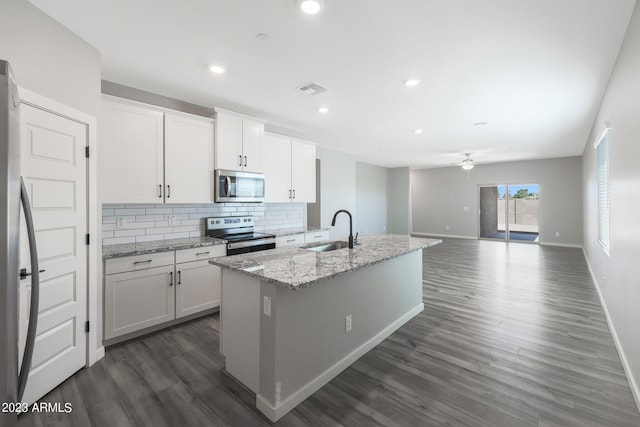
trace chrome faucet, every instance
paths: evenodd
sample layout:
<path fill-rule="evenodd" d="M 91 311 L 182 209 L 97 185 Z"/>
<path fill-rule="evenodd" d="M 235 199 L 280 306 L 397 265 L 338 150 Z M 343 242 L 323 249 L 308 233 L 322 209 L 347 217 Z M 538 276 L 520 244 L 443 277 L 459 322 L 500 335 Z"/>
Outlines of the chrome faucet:
<path fill-rule="evenodd" d="M 349 217 L 350 224 L 349 225 L 350 229 L 348 245 L 349 249 L 353 249 L 354 247 L 354 238 L 352 232 L 352 216 L 350 212 L 346 210 L 342 209 L 336 212 L 333 217 L 331 224 L 333 226 L 335 226 L 336 220 L 337 215 L 342 212 L 347 214 Z"/>

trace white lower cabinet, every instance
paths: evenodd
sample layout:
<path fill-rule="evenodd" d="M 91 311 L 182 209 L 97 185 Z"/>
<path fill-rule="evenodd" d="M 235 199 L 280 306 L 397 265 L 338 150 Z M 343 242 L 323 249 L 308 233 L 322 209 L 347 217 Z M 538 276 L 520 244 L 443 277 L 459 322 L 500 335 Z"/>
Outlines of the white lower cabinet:
<path fill-rule="evenodd" d="M 199 261 L 176 264 L 177 275 L 176 296 L 175 300 L 176 308 L 175 314 L 177 319 L 186 316 L 219 306 L 221 297 L 221 271 L 220 267 L 212 265 L 206 260 Z"/>
<path fill-rule="evenodd" d="M 105 277 L 105 312 L 104 339 L 109 339 L 169 321 L 175 319 L 174 265 L 109 275 Z"/>
<path fill-rule="evenodd" d="M 330 236 L 330 232 L 327 230 L 319 230 L 321 231 L 317 231 L 309 232 L 305 233 L 305 243 L 311 243 L 325 241 L 329 240 Z"/>
<path fill-rule="evenodd" d="M 305 244 L 325 241 L 329 240 L 330 236 L 329 230 L 319 230 L 317 231 L 294 234 L 290 235 L 278 236 L 276 238 L 276 247 L 297 246 L 301 246 Z"/>
<path fill-rule="evenodd" d="M 104 339 L 109 340 L 220 306 L 221 294 L 221 269 L 208 263 L 210 258 L 226 255 L 226 245 L 214 246 L 110 259 L 105 261 L 104 296 Z"/>
<path fill-rule="evenodd" d="M 298 234 L 281 236 L 276 236 L 276 247 L 297 246 L 302 246 L 305 242 L 305 236 L 303 232 Z"/>

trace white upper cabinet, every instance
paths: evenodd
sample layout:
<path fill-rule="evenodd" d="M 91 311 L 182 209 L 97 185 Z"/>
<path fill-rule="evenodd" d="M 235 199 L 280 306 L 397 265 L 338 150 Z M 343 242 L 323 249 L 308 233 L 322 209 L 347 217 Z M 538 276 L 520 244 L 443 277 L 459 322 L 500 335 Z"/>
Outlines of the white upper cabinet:
<path fill-rule="evenodd" d="M 292 194 L 291 189 L 291 139 L 277 135 L 266 133 L 264 139 L 264 147 L 263 157 L 265 180 L 265 202 L 272 203 L 279 203 L 290 202 Z"/>
<path fill-rule="evenodd" d="M 166 192 L 165 197 L 167 203 L 178 203 L 211 202 L 214 197 L 214 171 L 213 167 L 214 137 L 214 126 L 212 120 L 204 120 L 171 113 L 165 113 L 165 178 Z"/>
<path fill-rule="evenodd" d="M 292 201 L 297 202 L 314 203 L 316 200 L 316 146 L 299 141 L 293 140 L 291 143 L 291 169 Z"/>
<path fill-rule="evenodd" d="M 263 149 L 262 151 L 264 128 L 264 122 L 258 120 L 217 109 L 215 157 L 215 168 L 220 169 L 251 172 L 263 172 Z"/>
<path fill-rule="evenodd" d="M 265 176 L 265 202 L 274 203 L 292 202 L 297 203 L 314 203 L 316 198 L 315 189 L 315 154 L 316 150 L 314 145 L 282 136 L 268 133 L 264 139 L 263 163 Z"/>
<path fill-rule="evenodd" d="M 101 137 L 100 146 L 104 172 L 103 203 L 162 203 L 163 177 L 163 113 L 133 105 L 103 100 L 100 133 Z"/>
<path fill-rule="evenodd" d="M 214 121 L 209 118 L 186 114 L 109 96 L 103 96 L 100 147 L 103 169 L 103 203 L 210 203 L 214 201 L 213 181 L 214 149 Z"/>

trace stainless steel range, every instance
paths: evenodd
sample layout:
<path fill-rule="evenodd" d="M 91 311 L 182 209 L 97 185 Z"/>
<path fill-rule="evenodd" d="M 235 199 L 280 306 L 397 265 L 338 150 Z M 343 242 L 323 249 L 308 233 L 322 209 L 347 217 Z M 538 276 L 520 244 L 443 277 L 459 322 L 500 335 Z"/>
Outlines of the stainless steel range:
<path fill-rule="evenodd" d="M 227 255 L 232 255 L 253 252 L 275 248 L 275 236 L 270 234 L 260 233 L 254 231 L 254 222 L 253 217 L 247 216 L 242 217 L 212 217 L 206 219 L 206 236 L 228 240 Z"/>

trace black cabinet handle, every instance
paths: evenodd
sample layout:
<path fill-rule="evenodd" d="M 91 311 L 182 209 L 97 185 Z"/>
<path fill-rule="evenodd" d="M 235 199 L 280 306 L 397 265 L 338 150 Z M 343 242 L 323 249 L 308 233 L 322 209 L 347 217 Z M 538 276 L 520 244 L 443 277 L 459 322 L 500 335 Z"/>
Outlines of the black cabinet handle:
<path fill-rule="evenodd" d="M 178 285 L 181 285 L 181 271 L 178 271 Z"/>
<path fill-rule="evenodd" d="M 237 156 L 239 157 L 239 166 L 242 166 L 242 157 L 241 155 Z"/>
<path fill-rule="evenodd" d="M 293 199 L 297 198 L 296 197 L 295 188 L 293 191 Z"/>
<path fill-rule="evenodd" d="M 195 254 L 196 256 L 205 255 L 210 253 L 210 251 L 205 251 L 207 252 L 200 252 Z"/>
<path fill-rule="evenodd" d="M 247 156 L 244 156 L 245 161 L 244 164 L 245 168 L 247 165 Z"/>
<path fill-rule="evenodd" d="M 173 272 L 170 272 L 170 283 L 169 285 L 170 287 L 173 286 Z"/>
<path fill-rule="evenodd" d="M 151 259 L 143 261 L 138 261 L 134 262 L 134 266 L 135 265 L 150 263 L 153 261 Z"/>
<path fill-rule="evenodd" d="M 170 198 L 171 193 L 170 186 L 171 185 L 167 185 L 167 198 Z"/>
<path fill-rule="evenodd" d="M 159 189 L 159 193 L 158 197 L 161 198 L 162 198 L 162 185 L 160 184 L 158 185 Z"/>

